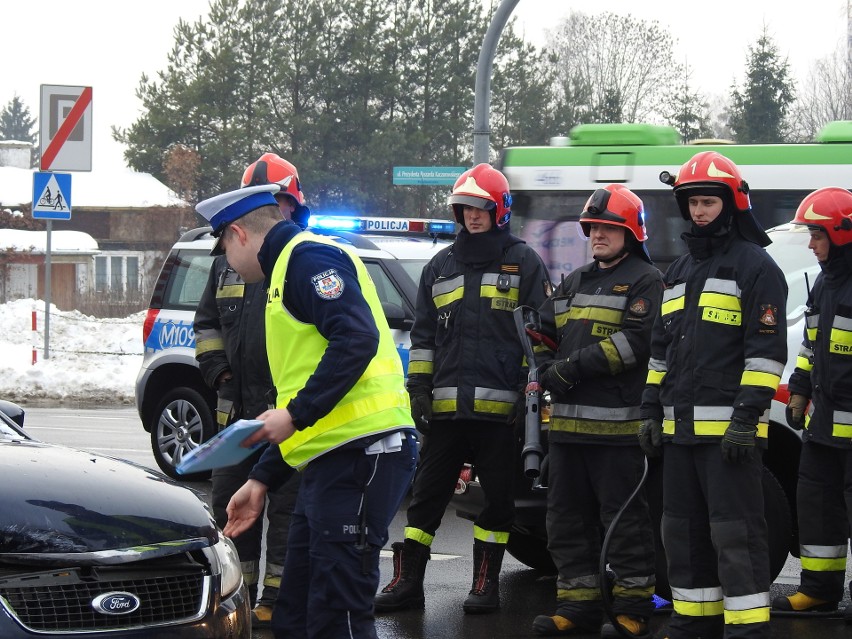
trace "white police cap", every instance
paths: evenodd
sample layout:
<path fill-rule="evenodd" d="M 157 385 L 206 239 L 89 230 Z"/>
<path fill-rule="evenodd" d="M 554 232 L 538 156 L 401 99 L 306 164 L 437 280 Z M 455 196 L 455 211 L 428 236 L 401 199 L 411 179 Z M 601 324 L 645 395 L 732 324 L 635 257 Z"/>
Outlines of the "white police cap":
<path fill-rule="evenodd" d="M 278 207 L 274 194 L 280 190 L 279 184 L 265 184 L 242 188 L 215 196 L 200 202 L 196 205 L 196 209 L 211 225 L 214 237 L 219 238 L 210 254 L 217 255 L 224 253 L 221 247 L 221 234 L 228 225 L 254 210 L 267 205 Z"/>

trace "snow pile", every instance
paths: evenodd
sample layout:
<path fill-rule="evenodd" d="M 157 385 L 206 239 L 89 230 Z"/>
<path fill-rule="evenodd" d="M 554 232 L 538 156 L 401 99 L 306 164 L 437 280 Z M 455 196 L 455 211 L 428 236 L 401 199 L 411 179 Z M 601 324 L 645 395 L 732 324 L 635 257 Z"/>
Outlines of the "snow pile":
<path fill-rule="evenodd" d="M 0 398 L 24 404 L 28 401 L 55 400 L 78 402 L 133 403 L 135 382 L 143 357 L 142 328 L 145 310 L 126 318 L 97 318 L 74 311 L 61 311 L 52 305 L 50 309 L 49 340 L 49 360 L 44 357 L 45 306 L 43 301 L 24 299 L 0 305 L 0 323 L 3 327 L 0 343 Z M 32 331 L 32 312 L 36 311 L 37 331 Z M 34 345 L 36 349 L 36 365 L 31 364 Z"/>

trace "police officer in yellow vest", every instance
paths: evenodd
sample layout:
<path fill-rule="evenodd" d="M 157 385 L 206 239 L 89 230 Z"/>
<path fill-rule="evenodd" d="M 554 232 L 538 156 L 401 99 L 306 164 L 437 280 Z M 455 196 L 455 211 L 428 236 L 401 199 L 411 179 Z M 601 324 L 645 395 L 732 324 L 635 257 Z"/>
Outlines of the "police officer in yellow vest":
<path fill-rule="evenodd" d="M 266 495 L 298 469 L 303 476 L 292 519 L 281 585 L 272 618 L 274 637 L 376 637 L 372 601 L 379 581 L 378 552 L 388 539 L 388 527 L 413 477 L 416 460 L 416 439 L 402 367 L 374 286 L 361 260 L 345 246 L 305 231 L 281 217 L 273 195 L 280 187 L 270 184 L 244 188 L 200 202 L 196 208 L 210 223 L 219 239 L 212 254 L 226 253 L 229 262 L 246 282 L 264 281 L 267 287 L 266 330 L 267 355 L 277 395 L 276 408 L 257 416 L 265 425 L 243 443 L 248 446 L 264 439 L 275 445 L 268 448 L 228 506 L 225 534 L 234 537 L 247 530 L 262 511 Z"/>

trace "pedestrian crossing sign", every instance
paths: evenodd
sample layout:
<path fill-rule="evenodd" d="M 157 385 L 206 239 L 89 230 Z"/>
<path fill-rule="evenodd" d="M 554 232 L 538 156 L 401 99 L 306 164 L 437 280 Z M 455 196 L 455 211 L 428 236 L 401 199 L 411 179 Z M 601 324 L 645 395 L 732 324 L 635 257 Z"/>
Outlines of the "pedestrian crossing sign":
<path fill-rule="evenodd" d="M 71 220 L 71 174 L 48 172 L 33 172 L 33 190 L 32 215 L 34 219 L 65 220 Z"/>

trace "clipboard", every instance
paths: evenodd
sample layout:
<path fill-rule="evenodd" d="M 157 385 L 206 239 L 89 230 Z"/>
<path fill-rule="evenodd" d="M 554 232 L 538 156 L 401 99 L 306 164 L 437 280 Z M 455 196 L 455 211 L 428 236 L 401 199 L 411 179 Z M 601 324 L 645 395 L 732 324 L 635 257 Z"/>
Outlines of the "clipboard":
<path fill-rule="evenodd" d="M 266 444 L 264 440 L 248 448 L 241 447 L 240 443 L 262 426 L 263 422 L 259 420 L 252 420 L 240 419 L 227 427 L 201 445 L 187 453 L 176 467 L 177 473 L 182 475 L 232 466 L 244 460 Z"/>

